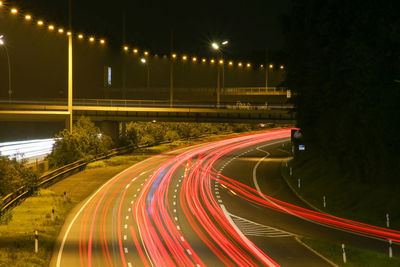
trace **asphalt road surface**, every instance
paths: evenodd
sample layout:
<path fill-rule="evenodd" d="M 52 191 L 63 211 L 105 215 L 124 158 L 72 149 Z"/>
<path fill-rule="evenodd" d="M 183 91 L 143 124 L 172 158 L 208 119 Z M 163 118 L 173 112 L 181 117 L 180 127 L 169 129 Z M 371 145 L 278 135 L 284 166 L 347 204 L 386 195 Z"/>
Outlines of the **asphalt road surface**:
<path fill-rule="evenodd" d="M 282 129 L 210 142 L 199 145 L 177 149 L 150 158 L 131 167 L 110 180 L 74 209 L 68 218 L 60 234 L 50 266 L 223 266 L 330 266 L 331 264 L 298 242 L 297 236 L 302 236 L 339 242 L 358 247 L 387 253 L 389 238 L 395 242 L 393 246 L 395 255 L 399 250 L 397 246 L 400 239 L 400 232 L 367 225 L 314 212 L 296 197 L 281 178 L 281 164 L 289 156 L 279 149 L 279 145 L 289 141 L 290 129 Z"/>

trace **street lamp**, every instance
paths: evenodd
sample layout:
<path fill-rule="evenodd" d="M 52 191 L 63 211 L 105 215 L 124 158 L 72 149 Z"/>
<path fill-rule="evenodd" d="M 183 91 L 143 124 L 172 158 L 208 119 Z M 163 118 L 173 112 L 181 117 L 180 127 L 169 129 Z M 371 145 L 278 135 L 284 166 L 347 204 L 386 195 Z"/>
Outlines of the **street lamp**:
<path fill-rule="evenodd" d="M 141 58 L 141 63 L 145 65 L 146 65 L 147 69 L 147 88 L 149 88 L 150 84 L 150 74 L 149 63 L 146 58 Z"/>
<path fill-rule="evenodd" d="M 8 91 L 9 101 L 11 101 L 12 90 L 11 83 L 11 68 L 10 59 L 7 47 L 5 44 L 4 37 L 4 35 L 0 35 L 0 46 L 3 46 L 5 50 L 7 56 L 8 64 L 9 83 L 9 87 Z"/>
<path fill-rule="evenodd" d="M 213 49 L 219 53 L 221 59 L 220 60 L 220 65 L 222 65 L 222 89 L 224 92 L 224 81 L 225 83 L 224 67 L 223 54 L 221 50 L 221 46 L 225 46 L 228 45 L 229 42 L 226 40 L 220 43 L 214 42 L 211 45 L 212 49 Z M 221 88 L 220 81 L 221 83 L 220 72 L 220 67 L 218 67 L 217 80 L 217 108 L 221 107 L 220 106 L 220 96 Z"/>

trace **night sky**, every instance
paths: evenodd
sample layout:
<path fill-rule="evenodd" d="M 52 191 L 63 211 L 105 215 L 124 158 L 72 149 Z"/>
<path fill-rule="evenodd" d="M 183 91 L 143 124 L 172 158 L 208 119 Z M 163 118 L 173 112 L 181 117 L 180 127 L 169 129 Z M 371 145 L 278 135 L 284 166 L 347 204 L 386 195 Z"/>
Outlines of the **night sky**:
<path fill-rule="evenodd" d="M 254 59 L 263 60 L 265 50 L 279 50 L 284 45 L 280 23 L 281 16 L 288 13 L 290 9 L 290 0 L 253 0 L 211 1 L 207 0 L 197 1 L 175 1 L 157 0 L 135 1 L 119 0 L 115 1 L 73 0 L 73 25 L 74 31 L 94 34 L 98 37 L 103 37 L 115 47 L 120 47 L 122 43 L 122 12 L 126 11 L 126 40 L 129 45 L 148 49 L 153 53 L 167 54 L 170 50 L 171 29 L 174 37 L 174 52 L 198 55 L 213 55 L 209 45 L 211 41 L 218 41 L 229 40 L 229 45 L 223 53 L 233 58 Z M 68 0 L 17 0 L 13 1 L 4 1 L 9 5 L 14 5 L 24 12 L 30 12 L 36 17 L 42 18 L 47 22 L 67 26 L 68 8 Z"/>

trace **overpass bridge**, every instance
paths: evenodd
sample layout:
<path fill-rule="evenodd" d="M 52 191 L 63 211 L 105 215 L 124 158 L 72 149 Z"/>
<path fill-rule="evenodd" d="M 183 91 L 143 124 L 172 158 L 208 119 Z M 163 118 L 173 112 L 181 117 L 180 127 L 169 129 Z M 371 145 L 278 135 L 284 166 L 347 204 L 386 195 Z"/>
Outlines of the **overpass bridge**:
<path fill-rule="evenodd" d="M 294 123 L 294 114 L 291 110 L 293 106 L 287 105 L 250 105 L 243 103 L 214 105 L 210 104 L 176 103 L 173 107 L 169 107 L 169 101 L 143 101 L 121 100 L 89 99 L 83 100 L 74 100 L 73 111 L 74 117 L 85 116 L 89 117 L 94 121 L 124 121 L 147 120 L 174 121 L 219 122 L 261 122 Z M 69 114 L 68 107 L 65 103 L 54 101 L 45 101 L 32 103 L 16 101 L 12 103 L 0 103 L 0 121 L 58 121 L 67 119 Z"/>
<path fill-rule="evenodd" d="M 288 105 L 250 105 L 239 102 L 235 104 L 222 104 L 218 106 L 210 104 L 176 103 L 174 107 L 170 107 L 168 101 L 142 101 L 120 100 L 90 99 L 75 99 L 72 108 L 74 118 L 81 116 L 86 116 L 98 124 L 104 133 L 115 139 L 119 136 L 119 123 L 131 121 L 161 121 L 184 122 L 226 122 L 259 123 L 295 124 L 295 115 L 292 111 L 292 107 Z M 0 121 L 19 122 L 59 122 L 64 121 L 68 126 L 69 116 L 68 107 L 65 101 L 37 101 L 33 102 L 23 101 L 6 102 L 0 103 Z"/>

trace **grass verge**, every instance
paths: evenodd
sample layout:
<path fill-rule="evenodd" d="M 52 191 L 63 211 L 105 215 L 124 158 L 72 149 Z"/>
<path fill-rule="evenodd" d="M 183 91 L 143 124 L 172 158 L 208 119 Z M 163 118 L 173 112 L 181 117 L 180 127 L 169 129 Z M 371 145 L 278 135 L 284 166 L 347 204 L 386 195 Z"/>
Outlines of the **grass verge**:
<path fill-rule="evenodd" d="M 390 228 L 395 229 L 400 229 L 400 211 L 397 204 L 400 203 L 400 192 L 399 188 L 383 185 L 376 184 L 372 185 L 366 184 L 354 179 L 348 175 L 341 173 L 337 167 L 314 156 L 310 156 L 299 160 L 292 160 L 287 167 L 283 167 L 282 172 L 283 176 L 297 194 L 312 206 L 321 211 L 344 218 L 382 227 L 386 227 L 386 213 L 390 214 Z M 354 248 L 348 248 L 348 264 L 345 266 L 400 266 L 400 259 L 397 258 L 389 259 L 387 255 Z M 343 264 L 341 252 L 341 244 L 336 244 L 318 240 L 313 240 L 304 238 L 302 241 L 329 259 L 338 264 Z M 281 149 L 290 152 L 291 148 L 291 144 L 285 144 Z M 323 204 L 324 195 L 326 199 L 326 208 Z M 298 179 L 302 180 L 300 188 L 298 186 Z M 292 176 L 290 176 L 289 168 L 292 167 Z"/>
<path fill-rule="evenodd" d="M 338 244 L 324 241 L 308 239 L 309 238 L 301 238 L 302 243 L 303 242 L 339 266 L 346 265 L 344 266 L 357 267 L 382 266 L 389 267 L 400 266 L 400 259 L 396 258 L 389 258 L 388 255 L 359 249 L 351 247 L 345 247 L 347 261 L 346 264 L 343 263 L 342 251 L 341 244 Z"/>

